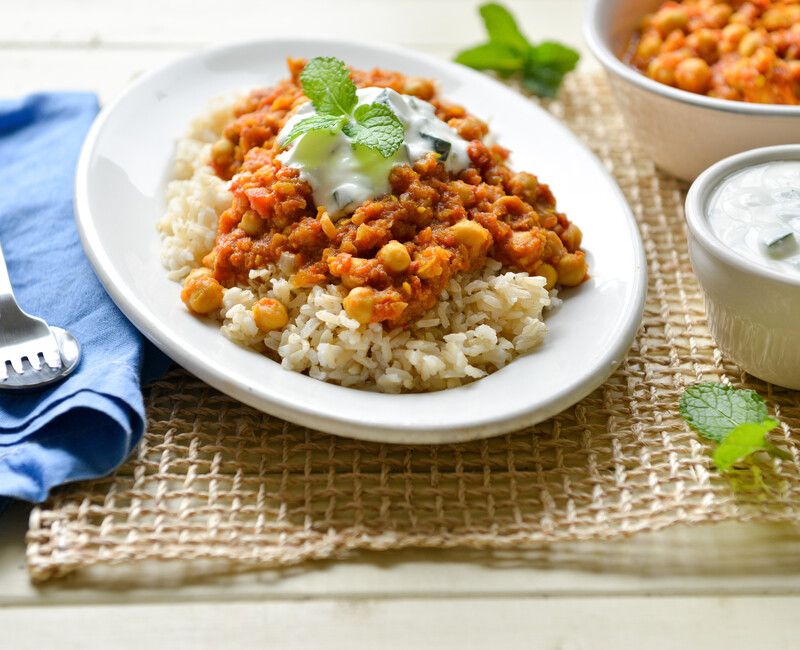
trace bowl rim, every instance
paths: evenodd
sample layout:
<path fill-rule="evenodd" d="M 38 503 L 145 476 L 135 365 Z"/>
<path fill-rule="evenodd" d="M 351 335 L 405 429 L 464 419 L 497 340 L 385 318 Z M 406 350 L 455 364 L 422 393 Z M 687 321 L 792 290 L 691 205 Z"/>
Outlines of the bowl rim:
<path fill-rule="evenodd" d="M 657 94 L 668 99 L 700 108 L 756 117 L 800 117 L 800 105 L 762 104 L 716 98 L 689 92 L 663 84 L 649 78 L 631 66 L 624 63 L 608 46 L 605 33 L 600 30 L 600 18 L 602 9 L 607 5 L 608 0 L 588 0 L 583 26 L 583 35 L 591 52 L 606 70 L 645 91 Z"/>
<path fill-rule="evenodd" d="M 794 278 L 764 266 L 749 263 L 721 242 L 711 229 L 707 219 L 705 207 L 712 191 L 716 189 L 725 178 L 747 167 L 779 160 L 800 160 L 800 144 L 770 146 L 746 151 L 726 158 L 716 163 L 703 172 L 690 187 L 685 204 L 685 217 L 691 235 L 711 254 L 740 271 L 787 287 L 800 288 L 800 276 Z"/>

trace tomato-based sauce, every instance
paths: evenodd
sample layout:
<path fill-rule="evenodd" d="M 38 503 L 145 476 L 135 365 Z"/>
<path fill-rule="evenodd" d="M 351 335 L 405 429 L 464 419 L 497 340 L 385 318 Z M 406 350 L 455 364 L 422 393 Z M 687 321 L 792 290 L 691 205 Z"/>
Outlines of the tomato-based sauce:
<path fill-rule="evenodd" d="M 313 189 L 297 168 L 284 166 L 278 158 L 282 151 L 277 136 L 296 108 L 307 102 L 298 81 L 305 61 L 289 60 L 291 77 L 268 89 L 255 90 L 237 104 L 235 116 L 212 149 L 212 164 L 219 177 L 231 180 L 232 205 L 220 216 L 215 248 L 203 261 L 223 287 L 247 282 L 250 271 L 274 263 L 290 269 L 293 285 L 335 284 L 344 286 L 346 312 L 361 323 L 383 323 L 387 328 L 409 324 L 436 304 L 439 295 L 454 274 L 482 267 L 489 255 L 509 269 L 546 277 L 548 287 L 578 285 L 588 276 L 580 230 L 558 211 L 551 190 L 532 174 L 512 171 L 507 164 L 508 150 L 483 142 L 488 127 L 462 108 L 439 99 L 432 81 L 381 70 L 351 72 L 358 88 L 385 87 L 432 103 L 436 116 L 468 142 L 469 165 L 456 173 L 449 172 L 435 152 L 411 163 L 392 166 L 388 174 L 389 193 L 366 201 L 337 218 L 315 203 Z"/>

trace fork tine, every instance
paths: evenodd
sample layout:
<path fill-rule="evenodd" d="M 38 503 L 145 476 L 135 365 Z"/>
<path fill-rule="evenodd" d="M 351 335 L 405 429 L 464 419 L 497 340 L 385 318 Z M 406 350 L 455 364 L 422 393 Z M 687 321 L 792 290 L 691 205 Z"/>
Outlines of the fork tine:
<path fill-rule="evenodd" d="M 21 357 L 16 356 L 8 360 L 15 371 L 19 374 L 23 374 L 23 362 Z"/>
<path fill-rule="evenodd" d="M 41 363 L 39 359 L 39 354 L 28 354 L 27 358 L 33 370 L 39 371 L 41 367 Z"/>
<path fill-rule="evenodd" d="M 50 350 L 43 351 L 42 354 L 45 362 L 50 368 L 54 369 L 58 369 L 62 367 L 62 362 L 60 354 L 57 345 L 54 349 Z"/>

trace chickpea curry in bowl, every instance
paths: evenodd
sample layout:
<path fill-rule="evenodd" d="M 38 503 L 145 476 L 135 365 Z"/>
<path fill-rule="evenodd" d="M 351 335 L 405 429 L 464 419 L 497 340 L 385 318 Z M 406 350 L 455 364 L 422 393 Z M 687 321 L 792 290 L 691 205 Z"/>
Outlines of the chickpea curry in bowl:
<path fill-rule="evenodd" d="M 182 281 L 181 299 L 192 313 L 217 319 L 226 337 L 267 354 L 287 368 L 342 385 L 391 392 L 439 390 L 479 379 L 542 344 L 546 329 L 542 314 L 558 302 L 557 289 L 580 285 L 589 275 L 580 229 L 558 208 L 550 188 L 533 174 L 511 169 L 508 150 L 490 140 L 488 124 L 439 96 L 434 81 L 384 70 L 353 70 L 336 59 L 319 57 L 310 61 L 289 59 L 289 77 L 276 85 L 218 102 L 196 120 L 176 151 L 175 179 L 169 184 L 166 216 L 161 220 L 162 260 L 174 278 Z"/>
<path fill-rule="evenodd" d="M 796 0 L 668 0 L 642 19 L 641 28 L 634 36 L 624 57 L 627 62 L 655 81 L 693 93 L 721 99 L 764 104 L 800 105 L 800 2 Z"/>

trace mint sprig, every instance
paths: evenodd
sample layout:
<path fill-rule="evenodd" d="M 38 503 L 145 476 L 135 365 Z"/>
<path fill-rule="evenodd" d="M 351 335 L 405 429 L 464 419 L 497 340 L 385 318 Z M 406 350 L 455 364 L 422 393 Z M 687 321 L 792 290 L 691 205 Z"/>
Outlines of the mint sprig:
<path fill-rule="evenodd" d="M 299 121 L 280 142 L 281 146 L 285 146 L 298 137 L 312 131 L 323 131 L 335 134 L 341 129 L 352 141 L 354 146 L 363 146 L 374 150 L 389 159 L 401 146 L 405 135 L 405 127 L 388 106 L 376 103 L 357 106 L 356 86 L 350 77 L 347 67 L 341 60 L 331 57 L 317 57 L 308 62 L 300 76 L 303 91 L 315 108 L 316 114 Z"/>
<path fill-rule="evenodd" d="M 519 28 L 512 14 L 502 5 L 495 3 L 481 5 L 479 11 L 488 35 L 488 42 L 462 51 L 455 57 L 455 61 L 478 70 L 492 70 L 505 77 L 520 73 L 523 85 L 532 92 L 543 97 L 555 97 L 565 76 L 577 66 L 580 56 L 574 49 L 556 42 L 546 41 L 536 45 L 530 43 Z"/>
<path fill-rule="evenodd" d="M 713 456 L 715 464 L 720 471 L 727 471 L 736 463 L 759 451 L 765 451 L 783 457 L 785 453 L 770 444 L 766 439 L 766 434 L 780 424 L 768 416 L 767 406 L 762 397 L 752 390 L 736 389 L 730 386 L 717 383 L 698 383 L 686 389 L 680 400 L 680 412 L 692 428 L 705 437 L 718 443 Z"/>
<path fill-rule="evenodd" d="M 324 115 L 315 115 L 298 122 L 283 139 L 282 144 L 285 146 L 298 137 L 310 131 L 326 131 L 333 134 L 339 131 L 347 121 L 346 116 L 338 115 Z"/>
<path fill-rule="evenodd" d="M 344 62 L 333 57 L 316 57 L 307 64 L 300 76 L 301 85 L 304 93 L 311 101 L 318 114 L 338 116 L 350 115 L 357 102 L 356 93 L 356 87 L 350 77 L 349 72 Z"/>
<path fill-rule="evenodd" d="M 353 142 L 379 151 L 386 157 L 391 156 L 402 144 L 404 137 L 404 130 L 401 123 L 398 130 L 399 120 L 389 107 L 384 104 L 375 103 L 359 106 L 354 112 L 355 121 L 344 124 L 343 131 Z"/>

